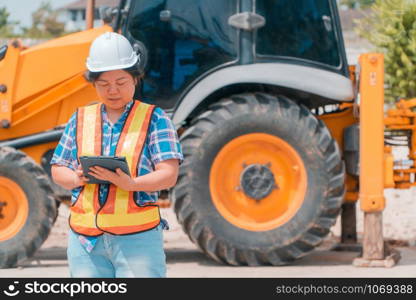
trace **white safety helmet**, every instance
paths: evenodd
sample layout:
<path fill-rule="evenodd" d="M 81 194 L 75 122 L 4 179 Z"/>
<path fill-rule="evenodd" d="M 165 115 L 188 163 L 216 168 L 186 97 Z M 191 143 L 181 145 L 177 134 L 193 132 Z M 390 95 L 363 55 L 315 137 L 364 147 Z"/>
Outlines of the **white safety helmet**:
<path fill-rule="evenodd" d="M 106 32 L 95 39 L 91 45 L 88 57 L 86 63 L 87 69 L 92 72 L 101 72 L 132 67 L 139 61 L 139 55 L 137 55 L 130 43 L 124 36 L 113 32 Z"/>

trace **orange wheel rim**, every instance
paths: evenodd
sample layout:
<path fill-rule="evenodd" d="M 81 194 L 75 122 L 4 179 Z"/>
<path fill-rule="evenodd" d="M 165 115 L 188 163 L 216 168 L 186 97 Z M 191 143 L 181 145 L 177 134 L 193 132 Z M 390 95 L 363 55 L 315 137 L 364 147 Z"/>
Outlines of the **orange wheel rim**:
<path fill-rule="evenodd" d="M 283 140 L 273 135 L 262 133 L 252 133 L 235 138 L 224 146 L 217 155 L 212 165 L 209 182 L 211 196 L 214 204 L 218 211 L 227 221 L 236 226 L 251 231 L 266 231 L 279 227 L 291 219 L 296 213 L 304 201 L 307 184 L 307 174 L 302 159 L 293 147 Z"/>
<path fill-rule="evenodd" d="M 13 181 L 5 177 L 0 177 L 0 210 L 1 214 L 0 219 L 0 241 L 4 241 L 9 239 L 15 236 L 22 228 L 26 222 L 28 215 L 29 209 L 28 200 L 24 192 L 20 187 L 20 186 Z"/>

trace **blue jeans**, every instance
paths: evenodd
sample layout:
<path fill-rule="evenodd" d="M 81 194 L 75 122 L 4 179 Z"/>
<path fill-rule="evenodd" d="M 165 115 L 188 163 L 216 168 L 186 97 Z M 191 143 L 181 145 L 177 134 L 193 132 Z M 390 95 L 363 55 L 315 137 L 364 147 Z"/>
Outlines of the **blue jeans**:
<path fill-rule="evenodd" d="M 99 237 L 92 251 L 89 254 L 80 242 L 77 234 L 70 230 L 68 241 L 67 253 L 70 272 L 71 277 L 97 278 L 144 277 L 166 277 L 166 259 L 163 247 L 163 232 L 162 224 L 151 230 L 131 235 L 119 236 L 108 234 L 104 234 Z"/>

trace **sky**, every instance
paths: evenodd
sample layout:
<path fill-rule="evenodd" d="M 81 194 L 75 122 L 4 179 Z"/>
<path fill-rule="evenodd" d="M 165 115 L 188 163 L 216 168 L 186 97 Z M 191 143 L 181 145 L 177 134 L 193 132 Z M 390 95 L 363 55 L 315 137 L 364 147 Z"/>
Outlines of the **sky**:
<path fill-rule="evenodd" d="M 20 21 L 20 26 L 29 27 L 32 23 L 31 14 L 40 6 L 42 2 L 50 2 L 53 8 L 58 8 L 72 2 L 75 2 L 75 0 L 0 0 L 0 7 L 6 7 L 10 14 L 9 19 L 11 21 Z"/>

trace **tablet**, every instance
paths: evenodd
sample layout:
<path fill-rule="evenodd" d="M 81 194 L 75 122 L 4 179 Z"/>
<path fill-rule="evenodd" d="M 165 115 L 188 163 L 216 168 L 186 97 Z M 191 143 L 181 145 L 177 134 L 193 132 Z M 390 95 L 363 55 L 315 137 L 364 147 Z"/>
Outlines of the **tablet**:
<path fill-rule="evenodd" d="M 83 172 L 85 177 L 89 178 L 88 184 L 110 184 L 110 182 L 98 179 L 88 174 L 90 167 L 97 166 L 110 170 L 114 172 L 118 167 L 124 172 L 130 176 L 129 168 L 125 157 L 113 156 L 81 156 L 79 157 Z"/>

